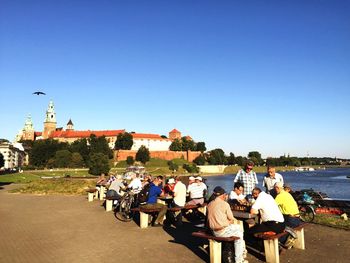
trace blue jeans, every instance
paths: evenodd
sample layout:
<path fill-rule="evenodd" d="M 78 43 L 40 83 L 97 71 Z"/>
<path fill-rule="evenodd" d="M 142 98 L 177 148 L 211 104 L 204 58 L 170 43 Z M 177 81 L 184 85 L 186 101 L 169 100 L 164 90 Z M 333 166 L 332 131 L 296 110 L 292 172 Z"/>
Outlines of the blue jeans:
<path fill-rule="evenodd" d="M 243 237 L 243 233 L 241 229 L 240 225 L 236 224 L 230 224 L 230 225 L 223 229 L 224 230 L 217 231 L 213 231 L 214 235 L 218 237 L 229 237 L 234 236 L 239 237 L 239 239 L 234 241 L 235 257 L 235 262 L 239 262 L 243 260 L 244 242 Z"/>

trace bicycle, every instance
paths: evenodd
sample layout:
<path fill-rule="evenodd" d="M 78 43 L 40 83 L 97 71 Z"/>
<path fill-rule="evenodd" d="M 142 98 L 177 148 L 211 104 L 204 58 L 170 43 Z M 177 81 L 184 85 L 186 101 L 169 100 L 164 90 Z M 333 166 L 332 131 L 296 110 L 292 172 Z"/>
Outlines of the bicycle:
<path fill-rule="evenodd" d="M 132 211 L 132 208 L 137 207 L 137 194 L 136 194 L 131 190 L 130 190 L 126 192 L 126 193 L 122 198 L 118 204 L 115 210 L 115 217 L 119 220 L 124 222 L 128 222 L 132 220 L 136 212 Z"/>
<path fill-rule="evenodd" d="M 305 222 L 307 222 L 309 223 L 313 221 L 316 213 L 315 212 L 314 207 L 309 203 L 302 202 L 298 204 L 300 219 Z"/>

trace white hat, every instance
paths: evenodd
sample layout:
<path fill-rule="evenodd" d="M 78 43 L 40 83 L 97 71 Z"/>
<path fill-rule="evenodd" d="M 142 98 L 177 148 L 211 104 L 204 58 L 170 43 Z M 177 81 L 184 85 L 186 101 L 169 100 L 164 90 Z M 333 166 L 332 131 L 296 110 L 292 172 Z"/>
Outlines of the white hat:
<path fill-rule="evenodd" d="M 201 180 L 203 179 L 199 176 L 194 178 L 196 179 L 195 180 L 203 181 Z"/>
<path fill-rule="evenodd" d="M 195 179 L 192 175 L 191 177 L 190 175 L 189 180 L 195 180 Z"/>
<path fill-rule="evenodd" d="M 168 184 L 175 184 L 175 182 L 174 178 L 171 178 L 168 180 Z"/>

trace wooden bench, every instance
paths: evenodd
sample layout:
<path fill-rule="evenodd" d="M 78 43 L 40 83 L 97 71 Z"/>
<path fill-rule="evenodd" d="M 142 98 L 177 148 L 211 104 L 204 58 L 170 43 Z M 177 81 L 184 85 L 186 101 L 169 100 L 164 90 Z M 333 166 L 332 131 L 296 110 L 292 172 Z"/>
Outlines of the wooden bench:
<path fill-rule="evenodd" d="M 140 228 L 147 228 L 148 226 L 149 218 L 149 214 L 151 213 L 160 212 L 161 209 L 159 208 L 145 208 L 141 206 L 139 207 L 130 209 L 133 211 L 141 213 L 140 214 Z M 186 211 L 191 209 L 195 209 L 206 208 L 206 204 L 202 204 L 204 205 L 190 205 L 183 207 L 179 207 L 169 208 L 166 210 L 174 212 L 181 211 Z"/>
<path fill-rule="evenodd" d="M 271 263 L 279 263 L 279 243 L 278 241 L 280 237 L 285 236 L 289 234 L 289 233 L 285 231 L 283 232 L 278 234 L 272 235 L 264 234 L 260 234 L 254 235 L 258 238 L 259 238 L 263 239 L 264 243 L 264 247 L 266 262 Z M 304 232 L 304 228 L 307 224 L 308 223 L 303 223 L 298 226 L 293 228 L 297 235 L 297 239 L 296 239 L 294 244 L 293 247 L 304 250 L 305 248 Z"/>
<path fill-rule="evenodd" d="M 97 189 L 93 188 L 89 189 L 85 191 L 88 193 L 88 202 L 92 202 L 95 197 L 95 199 L 99 198 L 97 196 L 98 194 Z"/>
<path fill-rule="evenodd" d="M 105 208 L 106 212 L 112 211 L 113 205 L 113 203 L 114 201 L 119 199 L 121 197 L 116 198 L 118 197 L 106 197 L 106 199 Z"/>
<path fill-rule="evenodd" d="M 234 241 L 239 239 L 240 238 L 235 236 L 229 237 L 217 237 L 210 233 L 202 231 L 197 231 L 199 232 L 193 232 L 192 235 L 193 236 L 209 240 L 210 260 L 211 263 L 221 263 L 222 259 L 222 242 L 234 242 Z"/>

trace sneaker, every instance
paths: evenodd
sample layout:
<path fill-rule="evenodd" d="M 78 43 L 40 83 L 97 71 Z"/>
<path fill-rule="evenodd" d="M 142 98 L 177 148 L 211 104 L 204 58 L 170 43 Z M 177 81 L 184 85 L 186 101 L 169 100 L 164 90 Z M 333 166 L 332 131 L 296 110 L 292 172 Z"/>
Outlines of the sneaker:
<path fill-rule="evenodd" d="M 291 236 L 288 236 L 288 237 L 284 245 L 285 248 L 287 249 L 291 249 L 293 246 L 296 240 L 296 239 Z"/>

